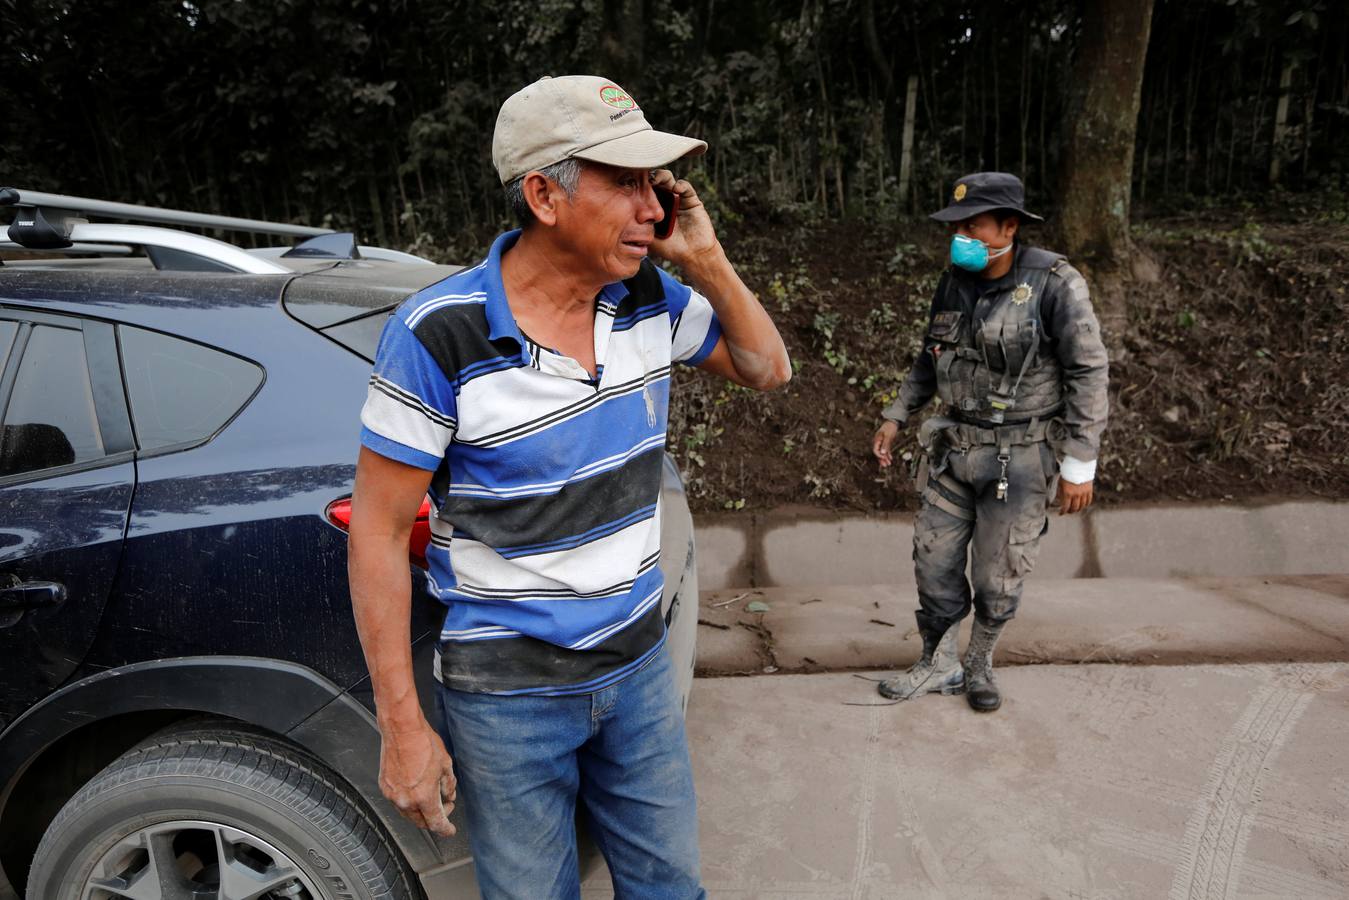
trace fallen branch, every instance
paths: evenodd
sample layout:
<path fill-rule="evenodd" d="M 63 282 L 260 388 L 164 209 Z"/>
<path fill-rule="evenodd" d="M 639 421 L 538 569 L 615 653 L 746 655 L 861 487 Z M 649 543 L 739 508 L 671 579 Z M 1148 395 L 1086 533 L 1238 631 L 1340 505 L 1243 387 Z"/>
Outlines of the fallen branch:
<path fill-rule="evenodd" d="M 733 604 L 750 596 L 752 592 L 744 592 L 727 600 L 709 604 L 711 608 L 721 609 Z"/>

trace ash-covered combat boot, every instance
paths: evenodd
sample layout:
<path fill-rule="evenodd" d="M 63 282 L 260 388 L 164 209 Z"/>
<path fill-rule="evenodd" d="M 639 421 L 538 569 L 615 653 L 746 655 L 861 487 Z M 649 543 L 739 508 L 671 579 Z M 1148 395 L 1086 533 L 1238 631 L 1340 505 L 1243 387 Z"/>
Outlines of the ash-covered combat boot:
<path fill-rule="evenodd" d="M 921 631 L 924 645 L 922 658 L 904 673 L 878 684 L 878 692 L 888 699 L 905 700 L 922 693 L 939 692 L 945 695 L 960 694 L 964 688 L 964 673 L 957 654 L 957 643 L 959 628 L 958 623 L 949 627 L 944 634 L 939 635 L 925 629 Z"/>
<path fill-rule="evenodd" d="M 967 701 L 972 709 L 982 712 L 996 711 L 1001 706 L 1001 696 L 993 672 L 992 658 L 995 645 L 1005 624 L 986 625 L 976 617 L 964 659 L 964 675 Z"/>

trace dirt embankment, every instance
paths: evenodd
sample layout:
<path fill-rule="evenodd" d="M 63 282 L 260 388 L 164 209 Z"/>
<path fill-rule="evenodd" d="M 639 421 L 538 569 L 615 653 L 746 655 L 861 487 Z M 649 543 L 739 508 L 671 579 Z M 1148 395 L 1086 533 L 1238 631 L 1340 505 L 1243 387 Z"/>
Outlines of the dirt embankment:
<path fill-rule="evenodd" d="M 1127 295 L 1128 327 L 1106 337 L 1112 353 L 1111 414 L 1097 481 L 1099 503 L 1186 499 L 1246 499 L 1271 495 L 1349 498 L 1349 225 L 1343 214 L 1260 223 L 1203 218 L 1151 220 L 1136 228 L 1136 239 L 1161 265 L 1161 280 Z M 786 504 L 865 510 L 913 508 L 916 504 L 902 467 L 882 474 L 869 454 L 869 442 L 882 407 L 892 398 L 919 348 L 932 292 L 944 262 L 945 237 L 926 222 L 879 229 L 856 224 L 786 228 L 750 235 L 741 227 L 723 229 L 732 258 L 775 318 L 792 354 L 796 374 L 786 390 L 762 396 L 686 370 L 677 374 L 669 443 L 686 475 L 694 510 L 759 509 Z M 902 452 L 916 454 L 912 427 L 901 436 Z"/>

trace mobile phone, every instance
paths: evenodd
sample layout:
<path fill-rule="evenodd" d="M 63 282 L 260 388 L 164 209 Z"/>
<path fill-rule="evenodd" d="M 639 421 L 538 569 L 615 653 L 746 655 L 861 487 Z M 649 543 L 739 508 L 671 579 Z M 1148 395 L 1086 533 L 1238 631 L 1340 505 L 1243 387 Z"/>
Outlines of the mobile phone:
<path fill-rule="evenodd" d="M 666 239 L 672 234 L 676 224 L 679 198 L 675 192 L 661 188 L 655 188 L 655 194 L 664 212 L 664 217 L 655 223 L 654 232 L 657 239 Z"/>

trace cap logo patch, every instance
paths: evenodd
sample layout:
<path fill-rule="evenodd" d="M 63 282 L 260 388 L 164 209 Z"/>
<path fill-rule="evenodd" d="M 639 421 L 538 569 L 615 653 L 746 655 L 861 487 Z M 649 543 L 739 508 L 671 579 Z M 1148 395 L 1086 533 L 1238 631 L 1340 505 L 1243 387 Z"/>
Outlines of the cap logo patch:
<path fill-rule="evenodd" d="M 600 98 L 606 104 L 617 109 L 625 110 L 636 108 L 635 101 L 621 89 L 613 85 L 607 85 L 600 89 Z"/>
<path fill-rule="evenodd" d="M 954 200 L 957 202 L 962 201 L 965 197 L 967 193 L 967 185 L 963 184 L 957 184 L 954 190 Z"/>

